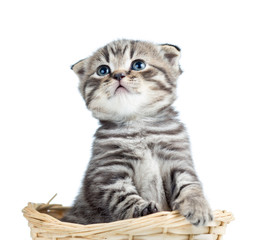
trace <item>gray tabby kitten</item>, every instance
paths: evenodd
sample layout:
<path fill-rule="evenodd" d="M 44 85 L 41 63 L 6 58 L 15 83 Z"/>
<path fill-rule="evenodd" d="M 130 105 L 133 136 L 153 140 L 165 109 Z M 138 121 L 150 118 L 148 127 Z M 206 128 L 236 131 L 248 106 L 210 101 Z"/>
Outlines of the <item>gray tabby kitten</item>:
<path fill-rule="evenodd" d="M 80 91 L 86 103 L 88 109 L 92 111 L 94 117 L 100 120 L 100 126 L 95 135 L 92 152 L 92 157 L 85 175 L 81 190 L 71 209 L 62 220 L 69 222 L 84 224 L 100 223 L 143 216 L 160 211 L 178 210 L 182 214 L 194 225 L 203 225 L 212 220 L 212 213 L 203 193 L 202 188 L 194 168 L 190 152 L 190 147 L 187 133 L 184 126 L 177 118 L 177 114 L 171 106 L 176 98 L 177 77 L 182 73 L 179 64 L 180 51 L 178 47 L 169 44 L 159 45 L 141 41 L 119 40 L 110 43 L 96 52 L 90 57 L 80 61 L 71 67 L 80 79 Z"/>

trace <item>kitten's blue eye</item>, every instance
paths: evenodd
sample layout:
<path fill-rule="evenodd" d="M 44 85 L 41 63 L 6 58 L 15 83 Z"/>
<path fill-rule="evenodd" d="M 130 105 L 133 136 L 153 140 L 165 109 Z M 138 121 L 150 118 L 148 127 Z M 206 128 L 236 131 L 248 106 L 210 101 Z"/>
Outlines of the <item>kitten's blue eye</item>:
<path fill-rule="evenodd" d="M 141 60 L 136 60 L 132 62 L 132 64 L 131 69 L 137 71 L 139 71 L 145 68 L 146 66 L 145 62 Z"/>
<path fill-rule="evenodd" d="M 110 73 L 110 68 L 106 65 L 102 65 L 100 66 L 99 66 L 97 70 L 97 74 L 100 76 L 104 76 Z"/>

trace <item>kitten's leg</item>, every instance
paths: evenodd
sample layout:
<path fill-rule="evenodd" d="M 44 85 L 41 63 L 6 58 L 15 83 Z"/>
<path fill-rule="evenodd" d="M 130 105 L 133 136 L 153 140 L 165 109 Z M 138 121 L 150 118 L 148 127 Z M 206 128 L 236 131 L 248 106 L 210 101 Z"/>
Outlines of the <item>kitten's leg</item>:
<path fill-rule="evenodd" d="M 158 211 L 158 207 L 154 202 L 150 202 L 146 201 L 139 196 L 136 188 L 133 183 L 132 177 L 134 172 L 133 171 L 133 166 L 125 161 L 121 162 L 114 161 L 111 167 L 95 168 L 96 169 L 89 168 L 89 172 L 88 170 L 85 181 L 85 194 L 88 202 L 90 202 L 93 207 L 98 209 L 104 214 L 102 215 L 110 216 L 110 221 L 125 219 L 129 218 L 142 216 L 153 213 Z"/>
<path fill-rule="evenodd" d="M 211 210 L 207 201 L 204 196 L 201 185 L 193 168 L 187 167 L 189 168 L 174 167 L 168 175 L 168 182 L 166 181 L 167 185 L 169 185 L 170 189 L 170 200 L 171 198 L 170 205 L 173 210 L 177 210 L 184 216 L 193 224 L 197 226 L 198 225 L 204 225 L 213 219 Z"/>

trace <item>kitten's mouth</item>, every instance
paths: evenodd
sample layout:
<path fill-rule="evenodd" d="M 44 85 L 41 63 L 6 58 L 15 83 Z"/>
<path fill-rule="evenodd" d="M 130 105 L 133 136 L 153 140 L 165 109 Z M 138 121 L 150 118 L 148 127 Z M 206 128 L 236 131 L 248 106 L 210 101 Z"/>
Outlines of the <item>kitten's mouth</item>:
<path fill-rule="evenodd" d="M 126 89 L 128 88 L 126 88 L 120 84 L 119 85 L 116 89 L 114 93 L 114 94 L 118 94 L 126 92 L 130 92 Z"/>

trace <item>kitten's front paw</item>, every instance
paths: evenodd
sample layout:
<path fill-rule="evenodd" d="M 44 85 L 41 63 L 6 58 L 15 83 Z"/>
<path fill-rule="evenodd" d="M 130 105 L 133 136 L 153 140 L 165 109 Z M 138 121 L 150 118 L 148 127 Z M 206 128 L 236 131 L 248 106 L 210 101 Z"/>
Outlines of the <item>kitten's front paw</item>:
<path fill-rule="evenodd" d="M 188 197 L 183 200 L 177 203 L 174 203 L 174 209 L 179 211 L 183 216 L 185 216 L 190 223 L 196 226 L 202 226 L 213 220 L 213 217 L 212 212 L 207 202 L 204 198 L 190 197 Z"/>
<path fill-rule="evenodd" d="M 138 205 L 135 207 L 133 215 L 133 218 L 135 218 L 147 215 L 158 212 L 158 209 L 155 202 L 145 202 L 145 203 Z"/>

